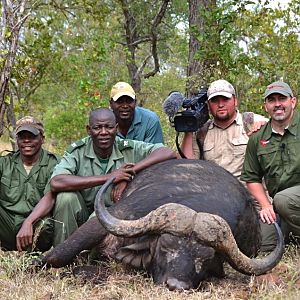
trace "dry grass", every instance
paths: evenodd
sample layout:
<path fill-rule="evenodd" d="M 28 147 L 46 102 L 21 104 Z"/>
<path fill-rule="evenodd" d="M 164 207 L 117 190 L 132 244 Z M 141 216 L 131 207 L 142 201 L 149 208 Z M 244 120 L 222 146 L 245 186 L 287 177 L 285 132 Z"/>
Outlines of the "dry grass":
<path fill-rule="evenodd" d="M 299 268 L 300 262 L 299 255 L 299 251 L 292 247 L 287 250 L 281 265 L 272 273 L 272 279 L 267 282 L 257 278 L 245 276 L 233 271 L 230 267 L 226 267 L 226 278 L 222 279 L 213 279 L 203 282 L 198 290 L 178 292 L 169 292 L 166 287 L 154 285 L 151 279 L 138 273 L 131 273 L 123 269 L 120 265 L 113 262 L 109 263 L 109 275 L 107 279 L 102 282 L 95 283 L 90 280 L 85 280 L 81 277 L 74 277 L 70 268 L 52 269 L 42 270 L 36 273 L 28 271 L 28 267 L 32 258 L 24 254 L 19 254 L 16 252 L 6 252 L 0 251 L 0 299 L 14 300 L 19 299 L 42 300 L 59 299 L 63 300 L 72 299 L 132 299 L 136 300 L 147 299 L 170 299 L 174 300 L 189 299 L 263 299 L 300 299 L 300 272 Z M 102 269 L 106 270 L 104 265 L 100 265 Z"/>

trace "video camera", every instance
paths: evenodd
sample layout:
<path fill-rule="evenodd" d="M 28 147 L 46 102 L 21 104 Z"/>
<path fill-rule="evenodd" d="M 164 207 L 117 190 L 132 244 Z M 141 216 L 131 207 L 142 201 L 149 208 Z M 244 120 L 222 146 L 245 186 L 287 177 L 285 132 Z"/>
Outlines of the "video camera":
<path fill-rule="evenodd" d="M 164 102 L 163 107 L 165 113 L 169 116 L 169 120 L 171 124 L 177 132 L 194 132 L 206 122 L 209 118 L 207 103 L 207 90 L 203 88 L 196 94 L 189 99 L 185 97 L 178 91 L 171 92 Z M 185 110 L 178 111 L 183 108 Z"/>

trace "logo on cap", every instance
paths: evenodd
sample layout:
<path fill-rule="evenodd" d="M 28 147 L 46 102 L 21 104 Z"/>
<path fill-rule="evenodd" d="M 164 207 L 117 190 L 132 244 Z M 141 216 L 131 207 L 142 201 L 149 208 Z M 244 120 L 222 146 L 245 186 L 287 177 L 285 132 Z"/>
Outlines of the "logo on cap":
<path fill-rule="evenodd" d="M 267 87 L 264 94 L 264 98 L 266 98 L 272 94 L 277 93 L 285 96 L 288 97 L 290 96 L 293 97 L 293 93 L 290 87 L 287 83 L 280 81 L 276 81 L 267 86 Z"/>

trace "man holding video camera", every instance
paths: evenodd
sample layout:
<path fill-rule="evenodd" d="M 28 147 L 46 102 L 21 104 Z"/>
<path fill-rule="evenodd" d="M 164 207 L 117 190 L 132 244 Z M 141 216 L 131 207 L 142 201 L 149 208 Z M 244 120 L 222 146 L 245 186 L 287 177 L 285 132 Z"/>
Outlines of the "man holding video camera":
<path fill-rule="evenodd" d="M 208 103 L 209 111 L 213 118 L 209 120 L 195 133 L 189 132 L 185 133 L 182 145 L 182 151 L 187 158 L 200 158 L 200 153 L 203 159 L 213 161 L 227 170 L 239 179 L 241 174 L 247 144 L 249 139 L 249 135 L 257 130 L 269 120 L 260 115 L 251 112 L 241 113 L 238 110 L 238 102 L 234 87 L 227 81 L 222 79 L 212 82 L 207 91 Z"/>
<path fill-rule="evenodd" d="M 196 158 L 201 158 L 207 160 L 213 161 L 231 173 L 240 180 L 242 170 L 248 141 L 251 134 L 261 128 L 268 120 L 268 119 L 260 115 L 249 112 L 240 113 L 238 110 L 238 102 L 234 87 L 227 81 L 222 79 L 212 82 L 207 91 L 209 111 L 213 118 L 209 120 L 195 133 L 187 132 L 184 136 L 182 144 L 182 151 L 186 157 L 191 159 Z M 271 251 L 276 243 L 275 232 L 273 228 L 261 223 L 262 237 L 263 238 L 261 251 Z M 256 204 L 257 209 L 259 209 L 257 202 Z"/>

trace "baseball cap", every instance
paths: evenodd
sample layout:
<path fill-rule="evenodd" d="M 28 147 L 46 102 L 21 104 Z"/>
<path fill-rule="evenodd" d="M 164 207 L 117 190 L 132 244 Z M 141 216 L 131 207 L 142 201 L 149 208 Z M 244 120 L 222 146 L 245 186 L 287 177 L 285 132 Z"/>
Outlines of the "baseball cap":
<path fill-rule="evenodd" d="M 287 97 L 291 96 L 292 97 L 293 97 L 293 93 L 289 85 L 286 83 L 282 81 L 276 81 L 268 85 L 265 91 L 264 96 L 265 99 L 269 96 L 274 93 L 278 93 L 283 95 Z"/>
<path fill-rule="evenodd" d="M 232 95 L 235 95 L 235 91 L 234 87 L 227 81 L 222 79 L 221 80 L 217 80 L 211 83 L 207 91 L 208 99 L 209 100 L 214 97 L 219 95 L 224 96 L 231 99 Z"/>
<path fill-rule="evenodd" d="M 37 135 L 41 133 L 43 136 L 44 132 L 44 128 L 43 125 L 40 121 L 36 119 L 31 116 L 25 116 L 17 121 L 16 124 L 16 134 L 20 133 L 22 131 L 28 131 L 37 136 Z"/>
<path fill-rule="evenodd" d="M 112 87 L 110 95 L 111 99 L 112 99 L 115 101 L 116 101 L 122 96 L 128 96 L 135 100 L 136 97 L 135 92 L 132 87 L 132 86 L 125 82 L 118 82 Z"/>

